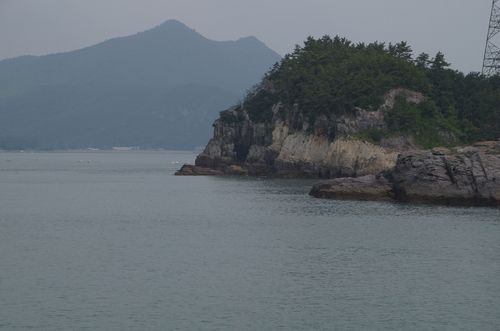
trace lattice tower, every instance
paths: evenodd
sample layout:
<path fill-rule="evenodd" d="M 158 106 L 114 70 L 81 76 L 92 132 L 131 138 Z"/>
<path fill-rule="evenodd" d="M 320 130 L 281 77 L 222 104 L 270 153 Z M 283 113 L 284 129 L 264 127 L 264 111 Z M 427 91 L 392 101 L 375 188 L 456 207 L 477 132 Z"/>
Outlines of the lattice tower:
<path fill-rule="evenodd" d="M 500 48 L 496 46 L 493 39 L 500 31 L 500 8 L 497 4 L 498 0 L 493 0 L 488 32 L 486 43 L 482 70 L 482 74 L 487 76 L 491 76 L 495 75 L 500 74 Z"/>

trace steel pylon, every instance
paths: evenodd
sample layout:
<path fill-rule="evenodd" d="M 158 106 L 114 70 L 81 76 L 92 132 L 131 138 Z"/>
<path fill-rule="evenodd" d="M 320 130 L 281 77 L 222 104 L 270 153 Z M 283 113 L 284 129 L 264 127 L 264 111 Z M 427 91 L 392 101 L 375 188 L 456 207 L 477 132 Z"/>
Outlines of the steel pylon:
<path fill-rule="evenodd" d="M 500 8 L 497 3 L 500 0 L 493 0 L 488 31 L 483 62 L 482 74 L 486 76 L 491 76 L 495 75 L 500 74 L 500 48 L 496 45 L 492 39 L 500 32 Z"/>

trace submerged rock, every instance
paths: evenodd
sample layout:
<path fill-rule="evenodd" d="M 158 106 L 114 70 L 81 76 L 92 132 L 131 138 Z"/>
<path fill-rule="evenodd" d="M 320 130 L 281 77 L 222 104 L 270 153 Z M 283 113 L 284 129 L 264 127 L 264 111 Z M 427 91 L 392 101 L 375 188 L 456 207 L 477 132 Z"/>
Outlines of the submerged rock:
<path fill-rule="evenodd" d="M 367 176 L 359 178 L 337 179 L 315 183 L 309 195 L 322 198 L 365 200 L 394 200 L 408 202 L 439 203 L 444 204 L 486 206 L 500 206 L 500 152 L 496 149 L 500 147 L 500 142 L 482 142 L 469 147 L 454 149 L 456 153 L 446 149 L 437 149 L 422 151 L 403 152 L 398 158 L 395 166 L 381 172 L 375 176 Z"/>

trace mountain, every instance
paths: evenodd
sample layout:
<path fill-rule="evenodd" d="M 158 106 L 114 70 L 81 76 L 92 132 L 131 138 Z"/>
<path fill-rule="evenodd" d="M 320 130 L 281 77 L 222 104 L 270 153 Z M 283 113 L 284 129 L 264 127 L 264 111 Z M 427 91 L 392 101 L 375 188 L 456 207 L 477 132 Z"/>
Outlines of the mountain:
<path fill-rule="evenodd" d="M 0 131 L 2 135 L 36 138 L 44 147 L 59 148 L 133 146 L 174 149 L 190 149 L 205 144 L 212 131 L 211 124 L 217 117 L 220 110 L 225 109 L 236 102 L 246 90 L 259 81 L 267 70 L 281 57 L 253 36 L 236 40 L 220 42 L 207 39 L 178 21 L 170 20 L 150 30 L 125 37 L 111 39 L 90 47 L 74 51 L 43 56 L 24 56 L 0 61 Z"/>

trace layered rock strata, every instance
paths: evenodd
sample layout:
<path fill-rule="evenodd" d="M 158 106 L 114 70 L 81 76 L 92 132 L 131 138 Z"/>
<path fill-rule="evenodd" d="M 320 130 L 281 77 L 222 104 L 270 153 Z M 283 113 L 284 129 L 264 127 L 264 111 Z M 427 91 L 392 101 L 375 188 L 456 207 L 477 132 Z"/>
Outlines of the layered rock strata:
<path fill-rule="evenodd" d="M 470 147 L 449 149 L 443 148 L 437 148 L 425 151 L 415 151 L 403 153 L 398 157 L 396 165 L 375 175 L 353 178 L 332 179 L 316 183 L 311 190 L 310 195 L 321 198 L 360 200 L 376 200 L 433 203 L 461 205 L 488 206 L 500 206 L 500 141 L 477 143 Z"/>
<path fill-rule="evenodd" d="M 325 178 L 354 177 L 377 173 L 394 165 L 401 149 L 415 146 L 411 137 L 402 137 L 383 140 L 379 146 L 366 141 L 352 138 L 351 135 L 365 129 L 387 129 L 384 117 L 385 111 L 393 106 L 395 97 L 399 94 L 405 96 L 409 102 L 419 102 L 424 100 L 421 94 L 401 89 L 395 89 L 388 93 L 380 109 L 373 111 L 357 109 L 355 118 L 320 115 L 311 122 L 296 109 L 286 111 L 288 115 L 283 118 L 282 104 L 278 103 L 272 109 L 274 116 L 271 124 L 256 123 L 252 121 L 244 110 L 239 113 L 231 109 L 226 111 L 225 118 L 216 120 L 214 124 L 214 136 L 205 148 L 204 152 L 197 157 L 195 165 L 184 165 L 175 175 L 248 175 L 305 178 Z"/>

